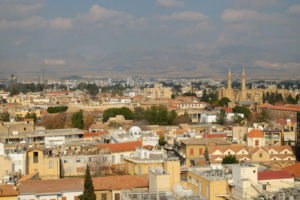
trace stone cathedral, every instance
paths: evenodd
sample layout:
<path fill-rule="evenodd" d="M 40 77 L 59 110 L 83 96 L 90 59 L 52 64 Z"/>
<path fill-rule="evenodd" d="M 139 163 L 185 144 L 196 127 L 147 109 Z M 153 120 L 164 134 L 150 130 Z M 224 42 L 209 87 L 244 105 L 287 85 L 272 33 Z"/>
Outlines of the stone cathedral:
<path fill-rule="evenodd" d="M 295 94 L 294 93 L 289 91 L 286 89 L 269 88 L 267 89 L 247 89 L 246 86 L 246 76 L 245 69 L 243 69 L 242 76 L 242 84 L 240 89 L 232 88 L 231 71 L 229 67 L 228 76 L 228 83 L 227 88 L 223 88 L 219 89 L 218 94 L 218 98 L 220 99 L 224 97 L 230 98 L 229 99 L 233 102 L 255 102 L 259 104 L 263 104 L 263 94 L 266 94 L 267 92 L 272 93 L 276 93 L 276 92 L 282 95 L 283 99 L 287 98 L 287 97 L 290 93 L 294 98 Z"/>

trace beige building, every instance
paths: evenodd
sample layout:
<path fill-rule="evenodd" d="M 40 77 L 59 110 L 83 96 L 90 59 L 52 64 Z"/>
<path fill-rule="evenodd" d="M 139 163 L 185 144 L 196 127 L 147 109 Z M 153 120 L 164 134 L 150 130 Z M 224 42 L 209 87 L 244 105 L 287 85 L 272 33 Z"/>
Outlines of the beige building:
<path fill-rule="evenodd" d="M 125 199 L 124 196 L 127 195 L 129 196 L 133 194 L 143 193 L 148 192 L 149 182 L 148 183 L 148 178 L 145 176 L 140 176 L 126 175 L 124 176 L 113 176 L 99 177 L 93 178 L 94 192 L 95 190 L 96 198 L 98 200 L 118 200 Z"/>
<path fill-rule="evenodd" d="M 194 165 L 196 164 L 196 160 L 201 160 L 205 161 L 205 153 L 207 146 L 226 145 L 230 145 L 225 140 L 216 138 L 206 138 L 208 139 L 202 138 L 200 139 L 196 138 L 192 138 L 190 139 L 186 139 L 176 143 L 175 147 L 175 151 L 180 155 L 181 159 L 181 164 L 189 166 Z"/>
<path fill-rule="evenodd" d="M 162 84 L 155 84 L 153 88 L 145 88 L 144 91 L 144 97 L 147 98 L 155 99 L 158 98 L 171 98 L 172 93 L 172 89 L 169 87 L 163 87 Z"/>
<path fill-rule="evenodd" d="M 194 194 L 198 195 L 204 199 L 215 200 L 224 200 L 227 195 L 227 182 L 226 175 L 222 170 L 218 170 L 216 169 L 212 170 L 209 168 L 203 168 L 199 167 L 201 168 L 192 168 L 188 171 L 187 176 L 187 189 L 188 189 L 192 190 Z"/>
<path fill-rule="evenodd" d="M 246 77 L 245 70 L 243 70 L 242 75 L 242 84 L 241 89 L 232 89 L 231 71 L 229 67 L 228 78 L 228 85 L 226 89 L 224 88 L 219 89 L 218 94 L 218 98 L 221 99 L 225 97 L 229 98 L 231 101 L 236 102 L 246 101 L 251 102 L 255 102 L 261 104 L 263 103 L 263 95 L 267 93 L 277 93 L 282 95 L 283 99 L 287 98 L 291 93 L 292 97 L 296 95 L 292 92 L 290 92 L 286 89 L 278 89 L 274 88 L 262 89 L 247 89 L 246 86 Z"/>
<path fill-rule="evenodd" d="M 4 180 L 7 179 L 6 176 L 10 176 L 9 175 L 12 171 L 12 160 L 5 155 L 0 155 L 0 180 Z"/>
<path fill-rule="evenodd" d="M 35 129 L 34 125 L 34 121 L 31 119 L 25 119 L 24 121 L 18 122 L 4 122 L 0 121 L 0 135 L 2 139 L 6 138 L 6 141 L 2 141 L 7 143 L 9 139 L 9 135 L 13 136 L 21 134 L 28 134 L 34 131 Z"/>
<path fill-rule="evenodd" d="M 27 154 L 27 165 L 28 173 L 26 174 L 33 174 L 37 172 L 39 173 L 39 177 L 42 179 L 59 179 L 60 177 L 60 158 L 52 155 L 51 154 L 50 152 L 42 151 L 41 149 L 35 148 L 30 150 L 29 150 Z"/>

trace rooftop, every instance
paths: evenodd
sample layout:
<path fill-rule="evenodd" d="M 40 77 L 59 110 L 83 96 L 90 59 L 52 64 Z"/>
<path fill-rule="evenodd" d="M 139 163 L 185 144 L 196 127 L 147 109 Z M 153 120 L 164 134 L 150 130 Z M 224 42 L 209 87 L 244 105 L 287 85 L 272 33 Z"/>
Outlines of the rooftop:
<path fill-rule="evenodd" d="M 266 171 L 258 172 L 258 180 L 263 180 L 278 179 L 282 179 L 293 178 L 293 176 L 288 172 L 283 170 L 275 171 L 269 170 L 271 171 Z"/>
<path fill-rule="evenodd" d="M 93 183 L 95 191 L 96 190 L 117 190 L 122 189 L 141 188 L 147 187 L 149 186 L 148 177 L 146 176 L 139 176 L 129 175 L 126 175 L 122 176 L 113 176 L 99 177 L 93 178 Z"/>

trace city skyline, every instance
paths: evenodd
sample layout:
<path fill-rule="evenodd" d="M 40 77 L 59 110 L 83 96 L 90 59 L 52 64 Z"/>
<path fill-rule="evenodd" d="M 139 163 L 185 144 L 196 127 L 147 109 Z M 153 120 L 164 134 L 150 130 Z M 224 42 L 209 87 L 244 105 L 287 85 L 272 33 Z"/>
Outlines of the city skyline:
<path fill-rule="evenodd" d="M 31 77 L 45 69 L 47 78 L 72 75 L 119 76 L 131 74 L 140 76 L 157 77 L 169 77 L 212 76 L 225 78 L 229 63 L 231 65 L 233 76 L 239 76 L 243 66 L 246 66 L 247 77 L 295 78 L 299 78 L 300 61 L 299 56 L 299 29 L 300 3 L 294 0 L 289 1 L 267 0 L 262 1 L 254 0 L 246 1 L 236 0 L 204 2 L 200 1 L 162 0 L 140 1 L 135 0 L 119 1 L 59 1 L 31 0 L 27 1 L 19 0 L 5 0 L 0 2 L 0 40 L 1 44 L 0 59 L 1 76 L 7 77 L 9 73 L 17 73 L 24 77 Z"/>

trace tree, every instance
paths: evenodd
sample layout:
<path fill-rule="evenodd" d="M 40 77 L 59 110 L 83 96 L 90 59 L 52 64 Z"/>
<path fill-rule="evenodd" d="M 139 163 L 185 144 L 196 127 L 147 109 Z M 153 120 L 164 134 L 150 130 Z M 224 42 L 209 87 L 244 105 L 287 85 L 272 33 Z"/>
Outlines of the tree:
<path fill-rule="evenodd" d="M 107 120 L 111 117 L 115 117 L 117 115 L 123 115 L 126 120 L 131 120 L 135 117 L 134 116 L 132 112 L 129 108 L 125 107 L 121 107 L 123 108 L 110 108 L 104 111 L 103 116 L 103 122 L 109 121 Z"/>
<path fill-rule="evenodd" d="M 36 113 L 33 112 L 31 113 L 28 112 L 25 116 L 26 119 L 33 119 L 35 125 L 37 122 L 37 118 Z"/>
<path fill-rule="evenodd" d="M 71 121 L 74 128 L 76 128 L 83 129 L 84 127 L 83 113 L 81 110 L 80 112 L 74 113 L 71 118 Z"/>
<path fill-rule="evenodd" d="M 59 113 L 53 116 L 47 115 L 44 116 L 39 124 L 39 125 L 47 127 L 45 128 L 47 129 L 60 129 L 65 128 L 66 124 L 66 122 L 68 119 L 65 113 Z"/>
<path fill-rule="evenodd" d="M 221 109 L 219 114 L 217 114 L 216 123 L 222 125 L 224 125 L 227 121 L 226 116 L 227 116 L 226 112 L 222 109 Z"/>
<path fill-rule="evenodd" d="M 94 124 L 94 120 L 95 122 L 94 117 L 92 114 L 93 113 L 88 113 L 86 114 L 85 114 L 83 119 L 84 123 L 84 128 L 87 129 L 93 124 Z"/>
<path fill-rule="evenodd" d="M 235 164 L 239 163 L 235 155 L 227 155 L 229 156 L 225 156 L 222 161 L 222 164 Z"/>
<path fill-rule="evenodd" d="M 172 110 L 171 112 L 168 112 L 168 110 L 166 106 L 161 105 L 159 106 L 152 106 L 145 111 L 144 114 L 144 119 L 148 121 L 150 124 L 161 125 L 171 125 L 177 116 L 177 115 L 176 111 Z"/>
<path fill-rule="evenodd" d="M 99 90 L 98 86 L 95 84 L 88 84 L 86 87 L 86 88 L 88 92 L 91 96 L 96 96 L 98 94 Z"/>
<path fill-rule="evenodd" d="M 258 115 L 257 119 L 258 117 L 258 122 L 267 122 L 268 118 L 269 120 L 269 115 L 267 111 L 266 110 L 262 110 L 262 112 Z"/>
<path fill-rule="evenodd" d="M 63 112 L 67 111 L 68 107 L 69 106 L 56 106 L 52 107 L 48 107 L 47 109 L 47 112 L 52 114 L 53 113 Z"/>
<path fill-rule="evenodd" d="M 288 103 L 293 104 L 297 104 L 297 99 L 294 98 L 290 95 L 288 95 L 287 99 L 286 99 Z"/>
<path fill-rule="evenodd" d="M 92 181 L 92 179 L 90 173 L 89 167 L 88 164 L 86 168 L 85 179 L 84 186 L 84 190 L 83 194 L 79 196 L 80 200 L 96 200 L 96 195 L 94 191 L 94 187 Z"/>
<path fill-rule="evenodd" d="M 244 120 L 243 119 L 240 115 L 239 116 L 236 112 L 233 117 L 233 124 L 242 124 L 240 123 Z"/>
<path fill-rule="evenodd" d="M 159 140 L 159 146 L 164 146 L 166 144 L 165 139 L 166 138 L 162 135 L 160 135 Z"/>
<path fill-rule="evenodd" d="M 182 96 L 193 96 L 197 97 L 197 95 L 195 93 L 191 92 L 185 92 L 187 93 L 183 93 Z"/>
<path fill-rule="evenodd" d="M 226 97 L 222 97 L 224 98 L 220 99 L 219 104 L 220 106 L 224 106 L 228 107 L 228 103 L 230 102 L 230 99 Z"/>
<path fill-rule="evenodd" d="M 175 120 L 174 118 L 173 125 L 186 124 L 190 124 L 191 123 L 191 119 L 189 118 L 187 114 L 182 115 L 178 116 Z"/>
<path fill-rule="evenodd" d="M 6 122 L 10 122 L 10 113 L 6 112 L 2 112 L 4 113 L 1 113 L 0 117 L 1 121 Z"/>
<path fill-rule="evenodd" d="M 233 108 L 233 112 L 236 113 L 240 113 L 244 114 L 244 117 L 247 118 L 251 115 L 251 111 L 247 108 L 243 106 L 236 106 Z"/>
<path fill-rule="evenodd" d="M 136 107 L 134 110 L 133 117 L 135 120 L 143 120 L 144 118 L 144 111 L 145 113 L 144 109 L 140 107 Z"/>

